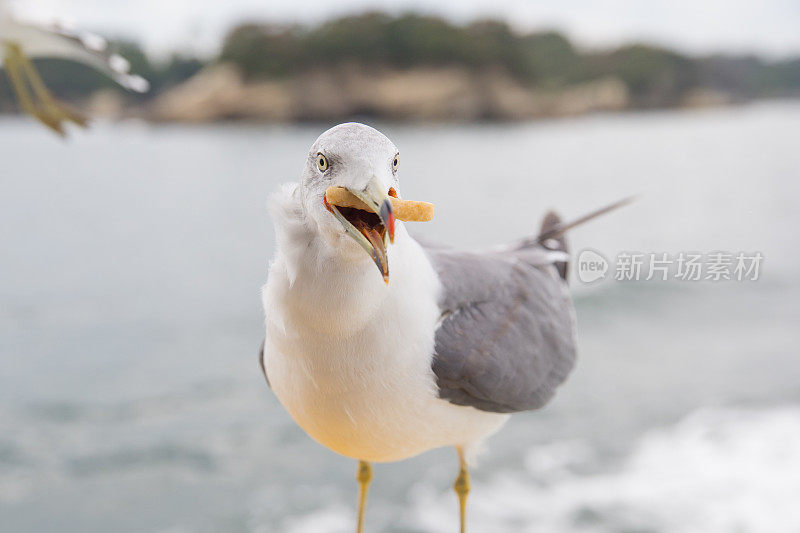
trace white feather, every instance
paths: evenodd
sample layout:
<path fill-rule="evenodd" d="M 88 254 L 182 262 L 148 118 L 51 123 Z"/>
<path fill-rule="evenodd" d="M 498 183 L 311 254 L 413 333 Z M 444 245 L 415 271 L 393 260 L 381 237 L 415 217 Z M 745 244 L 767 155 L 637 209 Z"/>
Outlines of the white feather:
<path fill-rule="evenodd" d="M 437 276 L 420 245 L 410 237 L 402 223 L 397 224 L 394 244 L 389 247 L 390 282 L 387 286 L 370 258 L 343 233 L 341 246 L 331 246 L 309 222 L 297 186 L 284 188 L 271 202 L 279 249 L 262 296 L 267 319 L 265 366 L 273 392 L 296 421 L 312 438 L 342 455 L 369 461 L 396 461 L 438 447 L 452 445 L 474 451 L 482 440 L 501 426 L 509 416 L 458 406 L 438 398 L 434 375 L 431 367 L 435 332 L 440 312 L 437 303 L 441 287 Z"/>

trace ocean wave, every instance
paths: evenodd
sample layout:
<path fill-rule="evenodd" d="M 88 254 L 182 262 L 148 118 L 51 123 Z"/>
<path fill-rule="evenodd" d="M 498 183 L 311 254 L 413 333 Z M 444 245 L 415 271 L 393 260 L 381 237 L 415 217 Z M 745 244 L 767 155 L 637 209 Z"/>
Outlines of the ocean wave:
<path fill-rule="evenodd" d="M 474 531 L 559 531 L 594 532 L 623 531 L 728 533 L 733 531 L 775 533 L 800 531 L 800 474 L 800 407 L 787 407 L 761 410 L 705 409 L 691 415 L 675 426 L 649 432 L 639 440 L 630 456 L 615 471 L 588 475 L 561 475 L 542 481 L 541 472 L 531 467 L 542 463 L 530 460 L 523 475 L 503 473 L 484 485 L 475 485 L 470 511 Z M 431 494 L 416 499 L 415 520 L 422 530 L 434 533 L 452 531 L 455 515 L 453 497 Z M 586 448 L 569 444 L 574 451 L 560 457 L 555 454 L 557 464 L 585 460 Z M 542 450 L 533 450 L 528 457 L 535 457 Z"/>
<path fill-rule="evenodd" d="M 767 409 L 702 409 L 673 426 L 650 431 L 639 439 L 628 456 L 612 470 L 581 475 L 581 466 L 591 462 L 594 453 L 589 445 L 575 441 L 552 443 L 529 450 L 523 471 L 499 473 L 487 482 L 474 482 L 470 499 L 469 518 L 471 531 L 536 532 L 542 531 L 609 532 L 731 533 L 786 533 L 800 531 L 800 424 L 800 407 L 784 407 Z M 433 533 L 450 533 L 456 525 L 457 515 L 455 497 L 449 490 L 435 489 L 423 480 L 412 491 L 408 518 L 399 530 Z M 354 510 L 337 504 L 285 522 L 280 530 L 290 533 L 338 533 L 351 529 Z"/>
<path fill-rule="evenodd" d="M 3 430 L 0 440 L 0 506 L 21 504 L 26 501 L 37 501 L 46 491 L 80 489 L 79 482 L 90 480 L 105 484 L 126 475 L 156 475 L 177 478 L 207 479 L 216 475 L 239 475 L 250 464 L 256 464 L 255 455 L 274 446 L 273 442 L 281 436 L 280 428 L 262 422 L 271 405 L 265 405 L 263 391 L 252 387 L 234 387 L 226 383 L 200 383 L 172 394 L 104 404 L 93 404 L 69 401 L 56 401 L 0 406 L 0 426 Z M 248 414 L 259 423 L 244 426 Z"/>
<path fill-rule="evenodd" d="M 591 533 L 624 531 L 730 533 L 784 533 L 800 531 L 800 474 L 800 405 L 754 409 L 702 409 L 671 426 L 647 431 L 629 445 L 624 456 L 611 456 L 595 442 L 580 440 L 557 440 L 535 446 L 512 459 L 517 468 L 476 468 L 469 510 L 471 530 L 517 533 L 548 531 Z M 155 479 L 208 486 L 209 494 L 223 486 L 241 491 L 242 511 L 252 531 L 291 533 L 336 533 L 352 530 L 354 482 L 349 470 L 344 474 L 284 417 L 255 416 L 264 406 L 254 391 L 245 389 L 196 403 L 172 398 L 130 406 L 137 416 L 114 419 L 118 405 L 109 412 L 91 410 L 76 416 L 46 416 L 33 425 L 17 411 L 0 410 L 0 426 L 9 430 L 0 441 L 0 505 L 31 503 L 54 491 L 84 490 L 89 484 L 107 486 L 117 499 L 138 493 Z M 369 521 L 373 531 L 453 532 L 457 521 L 456 498 L 439 469 L 429 468 L 421 479 L 398 479 L 406 498 L 387 498 L 379 486 L 371 495 Z M 309 468 L 326 476 L 320 483 L 318 474 L 308 474 Z"/>

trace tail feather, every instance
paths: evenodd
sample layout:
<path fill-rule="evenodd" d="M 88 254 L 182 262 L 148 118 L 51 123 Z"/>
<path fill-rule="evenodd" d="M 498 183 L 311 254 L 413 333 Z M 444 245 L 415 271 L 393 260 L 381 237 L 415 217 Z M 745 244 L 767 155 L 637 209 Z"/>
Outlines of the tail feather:
<path fill-rule="evenodd" d="M 540 232 L 538 236 L 535 240 L 538 244 L 549 250 L 568 253 L 568 249 L 565 236 L 566 232 L 595 218 L 624 206 L 634 201 L 637 197 L 633 196 L 618 201 L 612 204 L 594 211 L 577 219 L 567 223 L 562 222 L 560 218 L 555 212 L 551 211 L 546 214 L 542 223 Z M 562 279 L 566 280 L 568 269 L 568 261 L 556 262 L 555 265 Z M 529 243 L 535 242 L 532 240 L 525 241 Z"/>
<path fill-rule="evenodd" d="M 636 200 L 637 196 L 631 196 L 599 209 L 592 212 L 568 223 L 559 223 L 550 228 L 546 232 L 543 228 L 537 239 L 541 243 L 549 239 L 556 238 L 563 235 L 569 230 L 581 225 L 602 215 L 629 204 Z"/>
<path fill-rule="evenodd" d="M 545 216 L 542 222 L 539 241 L 541 245 L 550 250 L 555 251 L 560 251 L 568 253 L 568 248 L 566 240 L 566 236 L 562 233 L 549 238 L 541 239 L 541 235 L 554 234 L 554 230 L 561 226 L 562 222 L 558 214 L 553 211 L 549 211 Z M 566 280 L 568 271 L 568 261 L 559 261 L 554 264 L 561 278 Z"/>

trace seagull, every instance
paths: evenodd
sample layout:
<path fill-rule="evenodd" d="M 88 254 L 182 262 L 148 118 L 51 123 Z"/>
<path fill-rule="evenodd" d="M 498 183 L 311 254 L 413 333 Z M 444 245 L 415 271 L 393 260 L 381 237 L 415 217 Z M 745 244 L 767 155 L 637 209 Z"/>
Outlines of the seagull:
<path fill-rule="evenodd" d="M 72 31 L 58 24 L 44 25 L 20 20 L 0 1 L 0 66 L 4 67 L 22 108 L 58 134 L 64 135 L 64 124 L 70 122 L 85 127 L 87 123 L 86 118 L 60 103 L 52 96 L 32 63 L 30 58 L 64 58 L 88 65 L 107 75 L 121 86 L 133 92 L 145 92 L 150 88 L 145 78 L 129 73 L 130 67 L 128 61 L 116 54 L 110 53 L 105 39 L 94 34 Z"/>
<path fill-rule="evenodd" d="M 485 439 L 500 429 L 512 413 L 542 408 L 573 369 L 576 355 L 576 320 L 566 281 L 568 257 L 564 232 L 576 224 L 563 224 L 555 213 L 546 214 L 539 235 L 484 252 L 469 252 L 417 242 L 393 215 L 390 197 L 399 195 L 399 151 L 381 132 L 360 123 L 345 123 L 324 132 L 311 147 L 299 182 L 286 184 L 269 199 L 278 247 L 262 292 L 267 333 L 258 358 L 267 383 L 297 424 L 312 438 L 337 453 L 358 460 L 357 479 L 359 486 L 357 533 L 363 533 L 365 505 L 374 462 L 399 461 L 438 447 L 453 446 L 459 457 L 459 472 L 454 485 L 459 500 L 460 532 L 465 533 L 467 496 L 470 489 L 469 465 Z M 324 196 L 329 186 L 345 187 L 372 211 L 330 206 Z M 578 220 L 582 222 L 625 203 L 621 202 Z"/>

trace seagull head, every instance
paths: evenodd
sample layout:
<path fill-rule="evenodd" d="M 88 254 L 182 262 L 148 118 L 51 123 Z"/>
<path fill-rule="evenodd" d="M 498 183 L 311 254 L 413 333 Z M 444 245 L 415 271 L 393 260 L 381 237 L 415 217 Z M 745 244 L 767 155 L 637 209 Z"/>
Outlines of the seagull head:
<path fill-rule="evenodd" d="M 345 123 L 329 129 L 318 138 L 310 149 L 301 179 L 306 210 L 328 242 L 345 253 L 351 253 L 360 258 L 366 258 L 365 253 L 371 258 L 387 284 L 389 277 L 387 247 L 394 241 L 395 223 L 390 196 L 396 196 L 399 157 L 397 148 L 388 138 L 374 128 L 358 123 Z M 365 204 L 368 210 L 331 204 L 326 200 L 326 190 L 333 186 L 345 188 Z"/>

